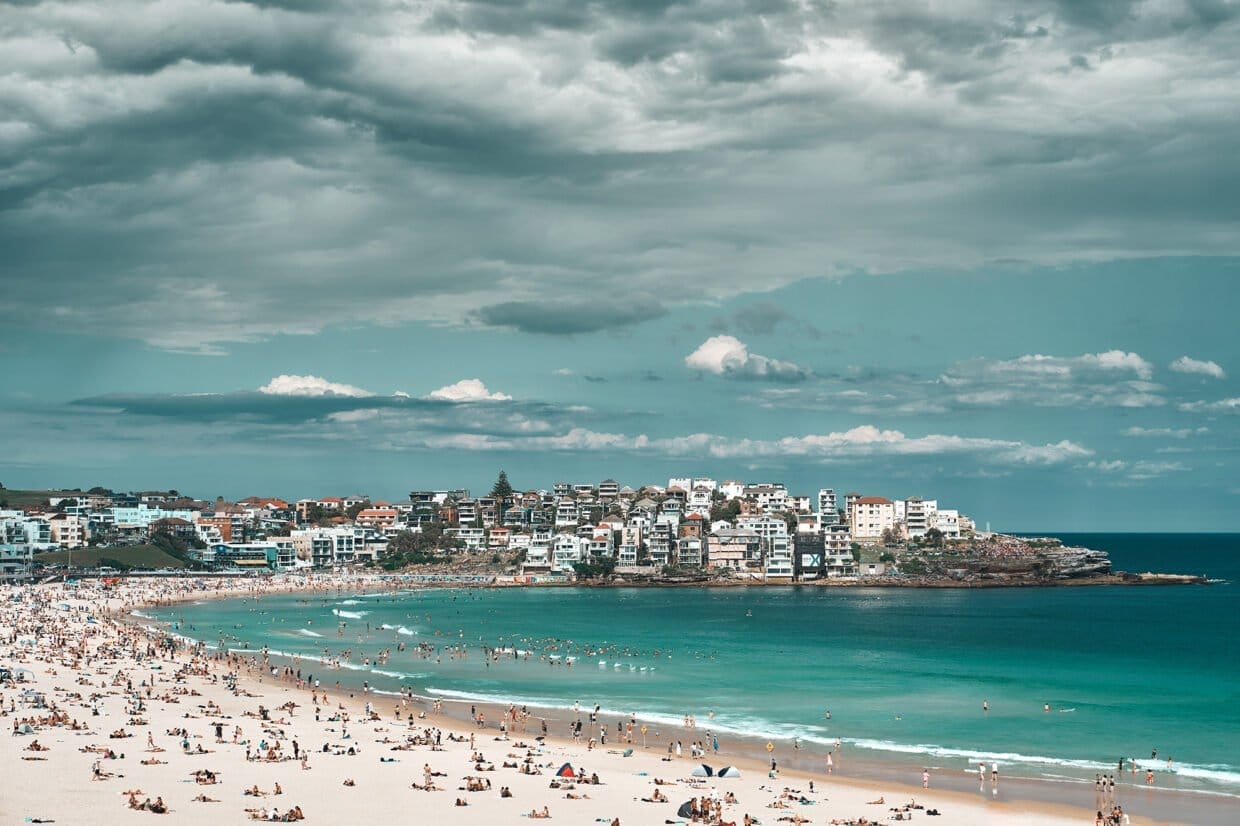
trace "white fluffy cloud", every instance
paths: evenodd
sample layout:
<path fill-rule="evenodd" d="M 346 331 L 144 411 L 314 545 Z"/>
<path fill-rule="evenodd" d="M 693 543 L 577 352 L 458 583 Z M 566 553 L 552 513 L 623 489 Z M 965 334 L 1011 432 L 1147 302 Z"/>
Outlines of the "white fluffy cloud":
<path fill-rule="evenodd" d="M 1180 373 L 1202 375 L 1219 379 L 1225 378 L 1225 372 L 1221 366 L 1214 361 L 1206 360 L 1197 360 L 1186 355 L 1177 359 L 1170 364 L 1170 369 Z"/>
<path fill-rule="evenodd" d="M 491 392 L 480 379 L 462 379 L 453 384 L 442 387 L 429 394 L 428 398 L 436 400 L 456 402 L 497 401 L 506 401 L 511 400 L 511 396 L 498 392 Z"/>
<path fill-rule="evenodd" d="M 992 369 L 996 372 L 1034 376 L 1066 376 L 1097 371 L 1131 372 L 1144 381 L 1152 378 L 1153 365 L 1136 353 L 1117 349 L 1074 357 L 1061 357 L 1038 354 L 1026 355 L 1012 360 L 991 362 Z"/>
<path fill-rule="evenodd" d="M 270 395 L 319 397 L 328 396 L 367 397 L 375 394 L 358 387 L 329 381 L 319 376 L 282 374 L 273 378 L 269 383 L 259 388 L 259 392 Z"/>
<path fill-rule="evenodd" d="M 808 371 L 793 363 L 751 353 L 745 343 L 730 335 L 718 335 L 707 339 L 693 352 L 683 360 L 688 367 L 717 375 L 741 378 L 768 379 L 778 381 L 801 381 L 807 377 Z"/>

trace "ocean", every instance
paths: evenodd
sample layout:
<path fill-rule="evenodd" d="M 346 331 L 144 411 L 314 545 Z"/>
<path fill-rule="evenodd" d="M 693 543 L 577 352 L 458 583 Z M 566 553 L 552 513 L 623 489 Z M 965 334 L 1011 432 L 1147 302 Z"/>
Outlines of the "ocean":
<path fill-rule="evenodd" d="M 980 760 L 999 761 L 1003 776 L 1081 781 L 1115 771 L 1121 757 L 1155 769 L 1158 787 L 1240 800 L 1240 619 L 1236 583 L 1240 581 L 1240 535 L 1064 534 L 1064 541 L 1109 551 L 1117 570 L 1202 574 L 1219 581 L 1209 586 L 966 589 L 822 588 L 677 588 L 433 590 L 304 598 L 285 596 L 188 604 L 145 613 L 207 643 L 301 658 L 300 671 L 330 687 L 336 683 L 475 702 L 514 703 L 534 709 L 600 708 L 609 727 L 634 712 L 654 730 L 679 730 L 685 740 L 715 735 L 726 745 L 739 739 L 770 741 L 781 755 L 825 755 L 839 738 L 850 758 L 931 767 L 940 772 L 972 772 Z M 345 668 L 328 670 L 319 660 L 352 652 Z M 695 715 L 699 732 L 691 735 L 680 729 L 685 714 Z M 489 662 L 481 646 L 515 652 Z M 420 643 L 437 649 L 430 658 L 414 653 Z M 446 646 L 464 646 L 465 656 L 451 656 Z"/>

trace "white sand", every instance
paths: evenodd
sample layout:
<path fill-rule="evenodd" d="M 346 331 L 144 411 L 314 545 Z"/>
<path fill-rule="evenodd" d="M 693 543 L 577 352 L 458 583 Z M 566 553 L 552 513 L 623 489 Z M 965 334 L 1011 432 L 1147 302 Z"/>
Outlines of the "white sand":
<path fill-rule="evenodd" d="M 106 592 L 96 585 L 0 588 L 0 667 L 28 668 L 27 682 L 0 687 L 0 772 L 4 777 L 0 805 L 1 822 L 145 823 L 162 819 L 205 824 L 250 822 L 247 810 L 273 806 L 282 814 L 298 805 L 308 824 L 363 823 L 523 824 L 532 810 L 547 809 L 555 823 L 658 824 L 687 821 L 676 810 L 689 797 L 732 793 L 738 802 L 722 805 L 722 822 L 742 824 L 746 813 L 768 826 L 803 818 L 814 824 L 857 821 L 900 823 L 893 808 L 917 799 L 912 820 L 941 824 L 1076 824 L 1093 822 L 1092 811 L 983 800 L 960 794 L 826 776 L 810 777 L 786 773 L 772 781 L 762 766 L 742 763 L 743 778 L 690 784 L 691 758 L 665 763 L 661 749 L 637 749 L 627 758 L 615 746 L 592 750 L 566 742 L 536 743 L 534 730 L 500 741 L 493 722 L 482 732 L 432 712 L 410 729 L 407 719 L 394 719 L 395 698 L 373 697 L 380 720 L 364 721 L 364 698 L 330 697 L 316 722 L 310 691 L 222 660 L 154 650 L 155 635 L 106 617 L 107 606 L 120 611 L 159 599 L 203 598 L 170 581 L 128 581 Z M 599 776 L 600 783 L 551 786 L 556 768 L 567 762 Z M 138 802 L 162 797 L 170 812 L 164 815 L 128 808 L 126 790 L 139 790 Z M 393 751 L 408 735 L 438 729 L 442 751 L 423 744 Z M 247 744 L 255 754 L 261 741 L 279 745 L 284 761 L 246 760 Z M 233 593 L 280 586 L 243 581 L 218 586 Z M 471 734 L 491 771 L 478 771 L 467 739 Z M 10 735 L 15 721 L 32 717 L 33 735 Z M 218 776 L 214 785 L 198 785 L 191 774 L 207 768 Z M 43 694 L 47 708 L 23 704 L 23 689 Z M 467 777 L 486 778 L 489 791 L 463 791 Z M 418 791 L 428 763 L 439 791 Z M 293 740 L 309 752 L 308 769 L 292 758 Z M 523 764 L 528 757 L 541 774 L 525 774 L 503 763 Z M 783 808 L 771 808 L 785 788 L 797 790 Z M 125 754 L 123 758 L 105 759 L 91 747 Z M 642 802 L 659 788 L 669 802 Z M 95 761 L 110 777 L 92 780 Z M 216 743 L 215 724 L 222 724 L 226 743 Z M 175 730 L 188 730 L 189 754 Z M 243 790 L 256 785 L 266 796 L 247 796 Z M 226 685 L 229 674 L 237 675 L 237 692 Z M 260 705 L 269 710 L 269 722 L 257 718 Z M 109 733 L 123 729 L 130 737 L 112 740 Z M 47 751 L 27 750 L 36 739 Z M 289 701 L 297 704 L 292 713 L 279 708 Z M 509 787 L 512 798 L 500 797 L 500 787 Z M 48 720 L 54 709 L 66 722 Z M 195 802 L 199 794 L 219 802 Z M 148 751 L 148 738 L 161 750 Z M 243 732 L 233 744 L 235 726 Z"/>

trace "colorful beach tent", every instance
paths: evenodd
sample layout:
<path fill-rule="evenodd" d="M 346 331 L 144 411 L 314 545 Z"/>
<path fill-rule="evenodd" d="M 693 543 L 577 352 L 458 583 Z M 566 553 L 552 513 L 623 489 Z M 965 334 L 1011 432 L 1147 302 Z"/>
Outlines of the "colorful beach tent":
<path fill-rule="evenodd" d="M 700 764 L 692 770 L 692 776 L 699 777 L 710 777 L 714 776 L 714 771 L 711 766 L 704 764 Z"/>
<path fill-rule="evenodd" d="M 728 766 L 721 769 L 717 774 L 718 777 L 725 778 L 739 778 L 742 776 L 740 770 L 733 766 Z"/>
<path fill-rule="evenodd" d="M 565 762 L 556 773 L 556 776 L 561 777 L 567 777 L 571 778 L 576 776 L 571 763 Z"/>

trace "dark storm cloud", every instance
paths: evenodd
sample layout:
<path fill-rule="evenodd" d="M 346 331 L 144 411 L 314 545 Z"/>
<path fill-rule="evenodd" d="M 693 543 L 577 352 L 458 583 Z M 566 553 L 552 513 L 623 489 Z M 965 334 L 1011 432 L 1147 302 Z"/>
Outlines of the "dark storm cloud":
<path fill-rule="evenodd" d="M 1240 114 L 1237 6 L 1204 0 L 1173 6 L 1140 2 L 951 4 L 746 2 L 437 2 L 422 6 L 389 0 L 210 2 L 203 0 L 88 0 L 72 4 L 9 3 L 0 37 L 0 280 L 0 323 L 137 338 L 162 348 L 213 354 L 229 343 L 320 331 L 331 324 L 477 323 L 547 334 L 586 334 L 631 326 L 685 303 L 708 302 L 816 276 L 1009 262 L 1055 263 L 1131 256 L 1240 254 L 1240 164 L 1233 150 Z M 779 320 L 736 320 L 756 334 Z"/>
<path fill-rule="evenodd" d="M 667 311 L 657 302 L 647 299 L 621 303 L 601 299 L 596 302 L 569 303 L 563 302 L 509 302 L 483 307 L 477 313 L 477 320 L 491 326 L 508 327 L 526 332 L 550 335 L 569 335 L 621 328 L 664 315 Z"/>
<path fill-rule="evenodd" d="M 732 318 L 737 330 L 746 334 L 768 335 L 774 332 L 776 327 L 782 322 L 792 320 L 792 315 L 778 305 L 771 302 L 760 302 L 743 307 L 733 314 Z"/>
<path fill-rule="evenodd" d="M 95 414 L 131 422 L 146 420 L 180 424 L 277 427 L 292 432 L 302 426 L 310 425 L 334 428 L 356 426 L 389 430 L 407 429 L 433 433 L 536 434 L 571 421 L 591 420 L 590 412 L 579 409 L 570 410 L 546 403 L 529 401 L 491 402 L 456 402 L 400 396 L 293 396 L 246 391 L 220 394 L 107 394 L 73 401 L 65 412 L 75 415 Z"/>

